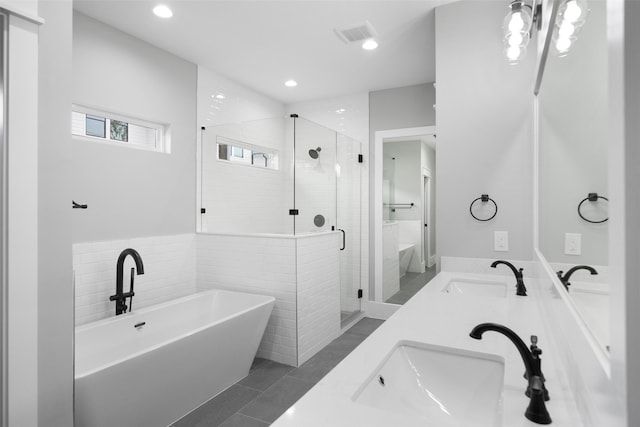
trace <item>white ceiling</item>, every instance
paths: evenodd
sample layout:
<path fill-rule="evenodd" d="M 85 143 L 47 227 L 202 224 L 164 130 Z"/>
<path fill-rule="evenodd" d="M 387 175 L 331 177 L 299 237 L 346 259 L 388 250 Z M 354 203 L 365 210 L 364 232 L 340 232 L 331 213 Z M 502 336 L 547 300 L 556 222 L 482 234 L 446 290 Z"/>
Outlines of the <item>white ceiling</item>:
<path fill-rule="evenodd" d="M 235 0 L 231 1 L 207 0 L 74 0 L 74 9 L 192 62 L 200 65 L 286 104 L 435 81 L 435 7 L 453 0 L 429 0 L 415 1 L 393 0 L 344 0 L 340 1 L 324 0 Z M 373 51 L 364 51 L 359 44 L 345 45 L 334 33 L 334 28 L 347 28 L 361 25 L 365 20 L 369 21 L 378 33 L 379 48 Z M 152 8 L 161 2 L 170 6 L 175 14 L 169 19 L 161 19 L 152 14 Z M 295 79 L 299 85 L 288 89 L 283 83 L 288 79 Z"/>

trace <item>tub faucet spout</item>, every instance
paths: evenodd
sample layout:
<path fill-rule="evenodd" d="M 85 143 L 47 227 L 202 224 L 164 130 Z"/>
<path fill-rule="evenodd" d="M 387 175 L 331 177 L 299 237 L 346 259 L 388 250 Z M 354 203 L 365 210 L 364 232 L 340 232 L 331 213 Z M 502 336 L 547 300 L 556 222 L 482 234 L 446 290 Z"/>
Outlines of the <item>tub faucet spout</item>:
<path fill-rule="evenodd" d="M 516 295 L 523 296 L 527 296 L 527 291 L 526 287 L 524 283 L 523 274 L 523 270 L 521 267 L 518 271 L 514 265 L 507 261 L 501 260 L 497 260 L 492 263 L 490 267 L 495 268 L 500 264 L 505 265 L 511 269 L 516 279 Z"/>
<path fill-rule="evenodd" d="M 109 297 L 110 301 L 116 301 L 116 316 L 126 312 L 128 308 L 130 309 L 131 311 L 132 299 L 135 294 L 134 291 L 134 270 L 132 267 L 131 272 L 130 287 L 129 292 L 125 293 L 123 290 L 123 270 L 124 262 L 127 256 L 132 256 L 136 266 L 135 270 L 137 275 L 144 274 L 144 268 L 142 260 L 138 252 L 131 248 L 129 248 L 122 251 L 117 260 L 116 285 L 116 294 Z M 127 308 L 126 298 L 130 298 L 130 302 Z"/>
<path fill-rule="evenodd" d="M 493 323 L 483 323 L 475 326 L 469 334 L 471 338 L 481 340 L 484 332 L 489 331 L 494 331 L 500 333 L 508 338 L 517 348 L 521 356 L 525 366 L 528 383 L 527 394 L 530 398 L 530 403 L 525 413 L 526 418 L 538 424 L 550 424 L 552 420 L 546 408 L 545 400 L 545 390 L 543 376 L 540 366 L 539 359 L 541 352 L 537 347 L 537 338 L 532 344 L 530 352 L 526 345 L 518 335 L 510 329 L 502 325 Z"/>

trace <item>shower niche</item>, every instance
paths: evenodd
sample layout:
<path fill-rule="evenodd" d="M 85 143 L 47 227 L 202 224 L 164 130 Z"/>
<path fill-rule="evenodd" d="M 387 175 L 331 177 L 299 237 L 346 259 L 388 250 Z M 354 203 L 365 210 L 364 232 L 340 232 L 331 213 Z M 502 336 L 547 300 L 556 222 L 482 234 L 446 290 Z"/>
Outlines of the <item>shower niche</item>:
<path fill-rule="evenodd" d="M 340 304 L 335 313 L 338 325 L 361 311 L 359 295 L 361 275 L 361 227 L 362 143 L 297 115 L 291 116 L 203 127 L 201 133 L 198 230 L 200 234 L 259 238 L 273 241 L 294 240 L 297 250 L 302 247 L 310 257 L 322 254 L 321 248 L 329 238 L 335 244 L 328 253 L 338 258 Z M 305 269 L 299 265 L 296 292 L 300 291 Z M 323 276 L 321 266 L 319 271 L 309 271 L 307 277 Z M 295 256 L 296 262 L 300 265 L 301 257 Z M 324 265 L 329 265 L 332 261 L 328 257 Z"/>

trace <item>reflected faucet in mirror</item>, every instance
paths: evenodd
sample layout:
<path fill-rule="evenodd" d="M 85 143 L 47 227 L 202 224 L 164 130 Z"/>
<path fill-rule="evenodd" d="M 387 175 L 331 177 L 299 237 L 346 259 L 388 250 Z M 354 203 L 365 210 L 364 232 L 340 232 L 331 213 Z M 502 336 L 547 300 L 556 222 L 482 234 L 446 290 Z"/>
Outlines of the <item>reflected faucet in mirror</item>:
<path fill-rule="evenodd" d="M 127 310 L 131 311 L 133 295 L 135 295 L 134 290 L 134 270 L 137 275 L 144 274 L 144 268 L 142 260 L 138 252 L 131 248 L 129 248 L 122 251 L 119 256 L 117 261 L 116 294 L 109 297 L 109 301 L 116 301 L 116 316 L 126 312 Z M 124 293 L 123 288 L 123 272 L 124 262 L 127 256 L 131 256 L 135 262 L 136 268 L 131 268 L 130 285 L 129 292 Z M 126 298 L 130 298 L 129 307 L 127 307 Z"/>
<path fill-rule="evenodd" d="M 572 274 L 578 270 L 583 269 L 589 271 L 591 275 L 596 275 L 599 273 L 593 267 L 585 265 L 580 265 L 573 267 L 569 270 L 563 275 L 563 270 L 557 272 L 557 275 L 563 285 L 568 292 L 570 284 L 569 280 Z"/>
<path fill-rule="evenodd" d="M 523 296 L 527 296 L 527 291 L 526 287 L 524 283 L 523 274 L 523 270 L 521 267 L 518 271 L 514 265 L 507 261 L 501 260 L 496 260 L 491 265 L 492 268 L 496 268 L 496 265 L 503 264 L 510 268 L 514 274 L 516 281 L 516 295 Z"/>
<path fill-rule="evenodd" d="M 478 340 L 482 339 L 482 335 L 487 331 L 492 331 L 497 332 L 505 336 L 515 345 L 521 356 L 525 366 L 528 385 L 526 393 L 530 397 L 530 402 L 525 412 L 525 417 L 531 421 L 540 424 L 550 424 L 552 421 L 545 404 L 545 400 L 548 400 L 548 394 L 544 385 L 544 377 L 541 370 L 539 356 L 542 352 L 537 346 L 537 337 L 532 336 L 531 352 L 527 347 L 523 340 L 512 330 L 505 326 L 494 323 L 482 323 L 474 327 L 470 333 L 470 337 Z"/>

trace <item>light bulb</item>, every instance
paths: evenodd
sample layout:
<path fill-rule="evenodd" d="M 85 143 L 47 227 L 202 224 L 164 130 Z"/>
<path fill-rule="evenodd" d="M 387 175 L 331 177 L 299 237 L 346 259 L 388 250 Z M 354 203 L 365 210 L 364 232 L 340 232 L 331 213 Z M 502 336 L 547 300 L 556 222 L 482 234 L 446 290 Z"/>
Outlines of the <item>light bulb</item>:
<path fill-rule="evenodd" d="M 297 82 L 294 80 L 287 80 L 284 84 L 288 87 L 293 87 L 297 86 Z"/>
<path fill-rule="evenodd" d="M 508 29 L 512 32 L 517 32 L 521 31 L 524 27 L 524 21 L 523 21 L 521 12 L 516 12 L 511 15 L 511 18 L 508 25 Z"/>
<path fill-rule="evenodd" d="M 571 46 L 572 42 L 570 38 L 566 37 L 560 37 L 556 42 L 556 48 L 558 52 L 564 52 L 568 50 Z"/>
<path fill-rule="evenodd" d="M 508 42 L 509 46 L 513 47 L 517 47 L 522 45 L 524 40 L 523 35 L 519 32 L 515 33 L 512 33 L 508 38 Z"/>
<path fill-rule="evenodd" d="M 580 6 L 576 0 L 569 0 L 566 4 L 566 8 L 563 15 L 564 19 L 570 22 L 574 22 L 578 20 L 582 16 L 583 12 L 582 8 Z"/>
<path fill-rule="evenodd" d="M 566 21 L 563 21 L 558 30 L 558 35 L 563 38 L 568 38 L 572 36 L 575 32 L 576 28 L 575 25 L 570 22 L 565 20 Z"/>
<path fill-rule="evenodd" d="M 511 61 L 516 61 L 519 57 L 521 53 L 521 49 L 517 46 L 512 46 L 508 48 L 507 53 L 507 58 Z"/>

